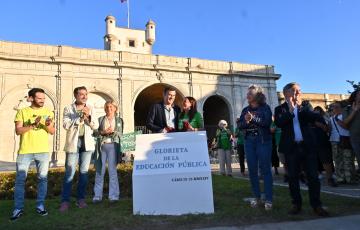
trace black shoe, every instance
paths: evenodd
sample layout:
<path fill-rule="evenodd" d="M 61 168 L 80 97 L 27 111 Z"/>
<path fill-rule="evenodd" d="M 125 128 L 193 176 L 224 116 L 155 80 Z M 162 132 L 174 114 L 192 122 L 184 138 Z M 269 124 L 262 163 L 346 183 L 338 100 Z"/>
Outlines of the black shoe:
<path fill-rule="evenodd" d="M 119 201 L 119 199 L 109 199 L 109 203 L 112 204 L 118 203 Z"/>
<path fill-rule="evenodd" d="M 292 207 L 288 212 L 289 215 L 296 215 L 300 214 L 302 209 L 301 208 L 300 206 L 294 205 Z"/>
<path fill-rule="evenodd" d="M 10 217 L 10 221 L 14 221 L 20 218 L 24 213 L 24 211 L 22 209 L 18 210 L 20 209 L 16 209 L 15 211 L 14 209 L 12 216 Z"/>
<path fill-rule="evenodd" d="M 353 179 L 349 181 L 348 184 L 351 185 L 357 185 L 360 183 L 356 180 L 353 180 Z"/>
<path fill-rule="evenodd" d="M 316 207 L 318 208 L 314 208 L 314 210 L 315 214 L 321 217 L 329 217 L 330 215 L 326 210 L 321 207 Z"/>
<path fill-rule="evenodd" d="M 357 174 L 360 175 L 360 166 L 356 171 Z"/>
<path fill-rule="evenodd" d="M 288 181 L 288 175 L 284 175 L 284 183 L 288 183 L 289 179 Z"/>
<path fill-rule="evenodd" d="M 307 182 L 306 177 L 304 173 L 301 173 L 299 177 L 300 182 L 306 185 L 307 185 Z"/>
<path fill-rule="evenodd" d="M 275 173 L 275 175 L 279 175 L 278 168 L 275 167 L 274 169 Z"/>
<path fill-rule="evenodd" d="M 334 178 L 329 178 L 328 181 L 328 185 L 331 187 L 336 187 L 339 185 L 335 182 Z"/>
<path fill-rule="evenodd" d="M 37 209 L 36 207 L 36 212 L 41 216 L 47 216 L 48 214 L 47 210 L 43 208 L 44 209 L 40 209 L 39 206 Z"/>

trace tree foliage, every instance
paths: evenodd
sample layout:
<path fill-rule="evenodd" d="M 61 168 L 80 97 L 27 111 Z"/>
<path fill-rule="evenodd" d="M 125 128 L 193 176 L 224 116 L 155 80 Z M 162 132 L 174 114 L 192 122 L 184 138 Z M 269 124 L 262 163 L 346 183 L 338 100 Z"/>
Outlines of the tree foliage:
<path fill-rule="evenodd" d="M 355 81 L 347 80 L 348 83 L 351 84 L 352 88 L 353 86 L 353 90 L 349 91 L 349 93 L 353 93 L 352 92 L 360 89 L 360 81 L 356 83 Z"/>

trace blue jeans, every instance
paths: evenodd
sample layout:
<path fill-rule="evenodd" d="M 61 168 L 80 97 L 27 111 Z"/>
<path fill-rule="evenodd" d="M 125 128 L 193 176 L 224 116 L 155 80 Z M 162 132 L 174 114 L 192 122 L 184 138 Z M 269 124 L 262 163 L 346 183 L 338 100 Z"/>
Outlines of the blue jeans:
<path fill-rule="evenodd" d="M 84 139 L 79 138 L 78 145 L 78 151 L 73 153 L 68 152 L 66 153 L 65 174 L 63 185 L 62 198 L 62 202 L 69 202 L 70 200 L 72 186 L 72 182 L 76 169 L 77 163 L 79 166 L 79 180 L 77 190 L 77 200 L 85 199 L 87 183 L 88 183 L 88 171 L 92 155 L 92 151 L 85 151 L 84 144 Z"/>
<path fill-rule="evenodd" d="M 34 159 L 36 165 L 38 181 L 37 190 L 37 201 L 36 203 L 37 207 L 44 204 L 47 192 L 47 177 L 49 165 L 49 153 L 36 153 L 32 154 L 18 154 L 16 161 L 16 175 L 14 197 L 14 203 L 15 201 L 14 209 L 24 209 L 24 198 L 25 190 L 24 188 L 28 170 L 31 163 Z"/>
<path fill-rule="evenodd" d="M 258 167 L 260 167 L 261 173 L 264 179 L 264 186 L 265 198 L 267 202 L 272 202 L 272 192 L 273 180 L 271 170 L 272 141 L 270 140 L 266 141 L 262 141 L 262 137 L 260 135 L 256 136 L 247 136 L 245 140 L 245 152 L 248 166 L 249 176 L 252 188 L 253 193 L 259 200 L 261 196 L 260 189 L 258 171 Z"/>

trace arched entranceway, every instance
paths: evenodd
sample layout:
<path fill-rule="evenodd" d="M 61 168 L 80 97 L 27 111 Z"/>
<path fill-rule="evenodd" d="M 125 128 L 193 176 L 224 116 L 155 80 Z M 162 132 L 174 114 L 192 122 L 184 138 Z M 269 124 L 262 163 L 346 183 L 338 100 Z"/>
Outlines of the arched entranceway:
<path fill-rule="evenodd" d="M 226 120 L 228 123 L 231 128 L 230 111 L 229 107 L 226 102 L 222 97 L 217 95 L 213 95 L 206 99 L 206 100 L 203 106 L 204 125 L 207 132 L 207 136 L 209 140 L 213 140 L 214 139 L 216 135 L 216 131 L 218 123 L 221 120 Z"/>
<path fill-rule="evenodd" d="M 135 130 L 142 130 L 144 134 L 149 132 L 146 128 L 146 120 L 148 112 L 152 104 L 159 102 L 163 100 L 163 90 L 167 87 L 173 87 L 171 86 L 166 84 L 158 83 L 150 86 L 141 91 L 141 93 L 137 96 L 134 107 L 134 120 Z M 181 106 L 184 95 L 178 90 L 177 91 L 177 95 L 175 100 L 175 104 L 179 106 Z"/>
<path fill-rule="evenodd" d="M 101 92 L 90 92 L 88 95 L 88 97 L 87 104 L 91 105 L 93 107 L 95 116 L 96 117 L 104 116 L 105 114 L 104 109 L 104 105 L 106 101 L 112 100 L 112 98 L 106 94 Z"/>

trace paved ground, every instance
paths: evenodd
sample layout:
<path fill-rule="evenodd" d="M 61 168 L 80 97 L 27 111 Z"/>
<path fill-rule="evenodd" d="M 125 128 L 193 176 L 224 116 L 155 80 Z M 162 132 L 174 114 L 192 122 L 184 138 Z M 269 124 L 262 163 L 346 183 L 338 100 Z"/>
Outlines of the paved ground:
<path fill-rule="evenodd" d="M 240 227 L 216 227 L 212 228 L 196 229 L 199 230 L 271 230 L 289 230 L 287 229 L 296 230 L 301 230 L 305 229 L 312 230 L 310 229 L 325 230 L 360 230 L 360 215 L 353 215 L 351 216 L 337 217 L 312 220 L 304 221 L 284 222 L 278 223 L 260 224 Z"/>
<path fill-rule="evenodd" d="M 8 162 L 0 161 L 0 172 L 15 171 L 16 171 L 16 163 L 12 162 Z M 30 167 L 35 167 L 35 163 L 33 161 Z M 50 166 L 51 167 L 52 167 L 51 163 Z"/>
<path fill-rule="evenodd" d="M 340 185 L 337 187 L 331 187 L 326 184 L 328 183 L 324 183 L 324 179 L 322 179 L 322 184 L 321 188 L 322 192 L 337 195 L 355 198 L 359 198 L 360 200 L 360 184 L 356 185 Z M 274 180 L 274 185 L 288 187 L 288 184 L 283 182 L 283 169 L 279 167 L 279 171 L 280 175 L 276 176 L 275 174 L 273 178 Z M 238 164 L 233 164 L 233 175 L 235 178 L 239 178 L 248 180 L 248 176 L 246 175 L 245 177 L 240 174 L 240 170 L 239 169 Z M 218 166 L 213 164 L 212 169 L 213 173 L 219 173 Z M 306 190 L 307 190 L 307 186 L 305 184 L 301 184 L 301 189 Z M 359 228 L 360 230 L 360 225 Z"/>
<path fill-rule="evenodd" d="M 0 161 L 0 172 L 5 171 L 15 171 L 16 165 L 15 167 L 15 163 L 11 162 L 8 162 Z"/>

